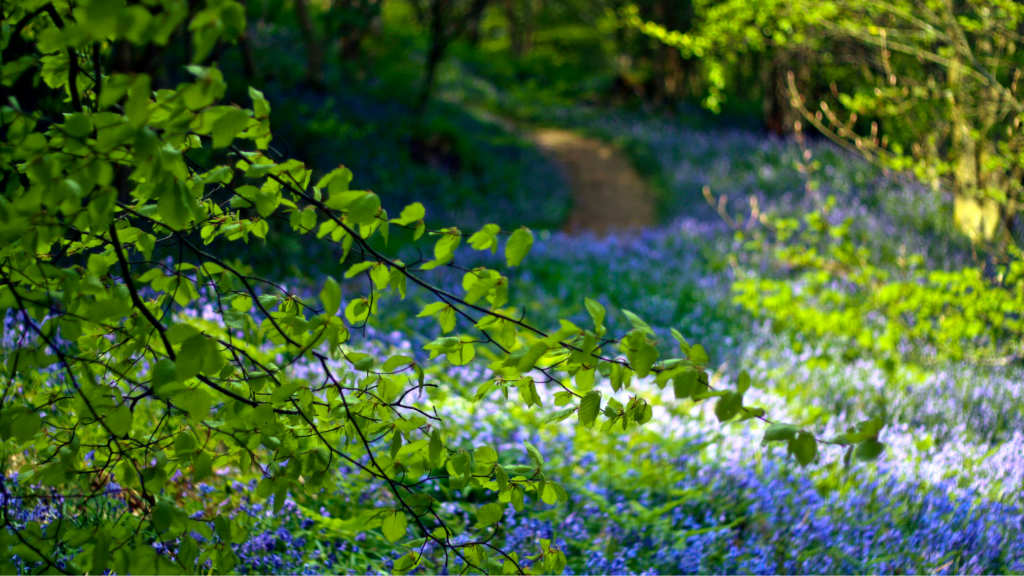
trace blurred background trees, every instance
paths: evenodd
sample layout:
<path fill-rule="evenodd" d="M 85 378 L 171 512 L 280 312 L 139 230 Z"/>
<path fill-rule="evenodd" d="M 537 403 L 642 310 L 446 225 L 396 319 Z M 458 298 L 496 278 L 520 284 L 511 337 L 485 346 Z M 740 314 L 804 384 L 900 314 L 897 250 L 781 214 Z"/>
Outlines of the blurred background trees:
<path fill-rule="evenodd" d="M 1019 116 L 1022 109 L 1017 90 L 1021 61 L 1017 49 L 1020 38 L 1021 6 L 1011 1 L 971 2 L 912 0 L 880 3 L 845 0 L 836 2 L 712 2 L 699 5 L 699 26 L 689 31 L 663 26 L 633 6 L 626 17 L 630 25 L 688 54 L 702 56 L 709 93 L 706 104 L 717 108 L 722 100 L 741 95 L 742 85 L 753 85 L 751 72 L 756 70 L 760 91 L 747 96 L 762 99 L 765 125 L 776 132 L 791 132 L 800 116 L 822 134 L 878 163 L 899 170 L 911 169 L 918 178 L 938 188 L 942 180 L 957 194 L 955 220 L 968 235 L 1001 251 L 1015 234 L 1021 182 Z M 755 63 L 750 69 L 740 64 L 751 57 Z"/>
<path fill-rule="evenodd" d="M 876 165 L 891 177 L 919 183 L 943 206 L 943 219 L 971 244 L 974 271 L 994 282 L 995 308 L 1000 306 L 1023 233 L 1018 216 L 1023 198 L 1019 96 L 1021 4 L 1002 0 L 962 1 L 764 0 L 265 0 L 248 3 L 250 27 L 238 48 L 221 47 L 210 56 L 255 78 L 258 61 L 261 87 L 285 104 L 274 109 L 282 139 L 297 157 L 318 165 L 344 158 L 365 188 L 387 190 L 400 202 L 424 198 L 431 212 L 475 226 L 489 220 L 552 229 L 563 227 L 571 206 L 564 181 L 524 138 L 536 125 L 575 127 L 620 145 L 666 203 L 675 180 L 687 176 L 664 172 L 664 150 L 644 144 L 645 137 L 619 127 L 602 132 L 594 122 L 578 122 L 582 112 L 598 117 L 637 113 L 693 127 L 745 127 L 768 137 L 794 138 L 802 146 L 829 139 Z M 820 164 L 809 146 L 794 166 L 806 177 L 804 188 L 822 223 L 829 220 L 826 194 L 816 192 Z M 786 264 L 785 269 L 826 271 L 867 266 L 849 246 L 814 263 Z M 935 283 L 934 310 L 953 309 L 975 289 L 947 291 Z M 890 281 L 888 270 L 862 288 L 868 296 Z M 870 297 L 862 303 L 864 314 L 880 308 Z M 907 312 L 897 305 L 893 318 Z"/>
<path fill-rule="evenodd" d="M 559 0 L 294 0 L 295 14 L 308 47 L 307 81 L 318 85 L 324 50 L 356 76 L 408 85 L 388 93 L 407 97 L 416 117 L 423 119 L 433 98 L 469 98 L 513 117 L 540 103 L 583 101 L 679 113 L 681 106 L 701 104 L 715 112 L 753 122 L 777 134 L 790 134 L 802 117 L 802 127 L 823 134 L 893 169 L 913 169 L 919 178 L 937 187 L 944 180 L 958 195 L 955 217 L 969 235 L 998 249 L 1015 234 L 1021 180 L 1017 137 L 1020 5 L 999 0 L 980 2 L 906 0 L 882 4 L 850 0 L 822 2 L 789 1 Z M 259 9 L 283 0 L 267 0 L 250 8 Z"/>

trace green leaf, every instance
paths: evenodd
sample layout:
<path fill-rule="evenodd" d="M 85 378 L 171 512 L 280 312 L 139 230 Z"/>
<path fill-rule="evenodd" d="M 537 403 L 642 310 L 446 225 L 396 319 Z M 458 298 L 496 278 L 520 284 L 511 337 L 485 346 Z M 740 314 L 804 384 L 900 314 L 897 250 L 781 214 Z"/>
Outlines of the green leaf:
<path fill-rule="evenodd" d="M 368 355 L 362 355 L 356 360 L 356 353 L 349 356 L 353 361 L 353 366 L 357 371 L 367 372 L 373 369 L 375 362 L 375 357 Z"/>
<path fill-rule="evenodd" d="M 476 528 L 482 528 L 493 525 L 502 519 L 504 512 L 503 507 L 497 503 L 492 502 L 479 507 L 476 515 L 477 521 Z"/>
<path fill-rule="evenodd" d="M 494 253 L 497 251 L 498 245 L 497 235 L 501 230 L 496 224 L 486 224 L 481 230 L 475 233 L 469 238 L 468 242 L 473 249 L 478 250 L 485 250 L 489 249 Z"/>
<path fill-rule="evenodd" d="M 193 436 L 187 429 L 177 434 L 174 444 L 175 453 L 178 458 L 184 458 L 186 462 L 191 460 L 192 453 L 195 452 L 196 446 L 195 438 Z"/>
<path fill-rule="evenodd" d="M 165 224 L 177 231 L 184 230 L 194 218 L 192 207 L 196 199 L 188 197 L 192 194 L 180 182 L 166 187 L 160 196 L 157 205 L 159 214 Z"/>
<path fill-rule="evenodd" d="M 327 174 L 317 183 L 316 188 L 322 189 L 326 187 L 331 196 L 338 195 L 349 190 L 349 185 L 353 178 L 352 172 L 344 166 L 340 166 Z"/>
<path fill-rule="evenodd" d="M 383 534 L 393 544 L 405 536 L 407 529 L 407 519 L 404 511 L 400 510 L 389 510 L 385 515 L 381 526 Z"/>
<path fill-rule="evenodd" d="M 623 372 L 624 368 L 619 364 L 615 363 L 610 366 L 609 374 L 610 384 L 614 392 L 618 392 L 621 388 L 623 384 Z"/>
<path fill-rule="evenodd" d="M 715 415 L 721 423 L 731 419 L 737 415 L 742 408 L 743 402 L 743 395 L 736 392 L 731 392 L 722 396 L 716 404 L 715 409 Z"/>
<path fill-rule="evenodd" d="M 417 317 L 424 317 L 431 316 L 438 313 L 447 307 L 448 307 L 448 304 L 441 302 L 436 302 L 427 305 L 423 309 L 418 315 Z"/>
<path fill-rule="evenodd" d="M 565 489 L 561 485 L 557 483 L 551 482 L 551 484 L 555 490 L 558 501 L 563 503 L 568 502 L 568 495 Z"/>
<path fill-rule="evenodd" d="M 421 558 L 420 554 L 415 551 L 410 551 L 396 560 L 395 560 L 392 571 L 399 575 L 407 573 L 418 566 L 420 564 Z"/>
<path fill-rule="evenodd" d="M 816 440 L 813 435 L 802 431 L 789 441 L 788 448 L 789 452 L 793 454 L 799 463 L 803 466 L 810 464 L 816 458 L 818 449 Z"/>
<path fill-rule="evenodd" d="M 874 418 L 869 420 L 863 421 L 857 424 L 855 429 L 855 433 L 847 435 L 863 440 L 870 438 L 875 438 L 884 426 L 884 422 L 879 418 Z"/>
<path fill-rule="evenodd" d="M 343 181 L 336 178 L 330 184 L 331 193 L 329 199 L 324 203 L 330 208 L 346 211 L 350 220 L 355 224 L 364 225 L 372 225 L 381 210 L 380 198 L 372 192 L 366 191 L 347 191 L 347 182 L 344 191 L 335 191 L 335 183 Z"/>
<path fill-rule="evenodd" d="M 686 368 L 673 377 L 673 388 L 676 400 L 681 400 L 692 397 L 699 392 L 697 372 L 694 368 Z"/>
<path fill-rule="evenodd" d="M 694 364 L 706 366 L 709 362 L 709 358 L 703 346 L 699 344 L 691 346 L 688 356 L 689 358 Z"/>
<path fill-rule="evenodd" d="M 218 549 L 216 564 L 217 571 L 221 574 L 229 574 L 237 564 L 237 558 L 233 550 L 229 547 Z"/>
<path fill-rule="evenodd" d="M 168 358 L 162 358 L 155 363 L 150 374 L 151 386 L 157 394 L 163 397 L 169 397 L 171 394 L 171 384 L 178 382 L 176 363 L 172 360 Z"/>
<path fill-rule="evenodd" d="M 499 492 L 504 492 L 507 488 L 509 481 L 509 477 L 507 473 L 502 465 L 498 464 L 495 468 L 495 479 L 498 485 Z"/>
<path fill-rule="evenodd" d="M 744 369 L 739 375 L 737 382 L 737 389 L 740 394 L 745 393 L 749 388 L 751 383 L 751 379 L 749 373 Z"/>
<path fill-rule="evenodd" d="M 212 404 L 212 400 L 209 394 L 203 389 L 198 387 L 186 390 L 172 397 L 174 404 L 187 411 L 192 419 L 197 421 L 201 421 L 208 418 Z"/>
<path fill-rule="evenodd" d="M 565 420 L 574 413 L 577 409 L 575 405 L 570 405 L 570 406 L 559 411 L 552 413 L 545 421 L 545 423 L 559 422 Z"/>
<path fill-rule="evenodd" d="M 381 210 L 381 205 L 380 198 L 375 194 L 371 192 L 365 192 L 348 205 L 348 215 L 355 224 L 364 225 L 368 225 L 373 224 Z"/>
<path fill-rule="evenodd" d="M 231 201 L 231 206 L 237 208 L 244 208 L 254 205 L 260 216 L 267 218 L 276 211 L 282 201 L 281 192 L 274 187 L 265 185 L 262 189 L 249 185 L 234 188 L 235 197 Z"/>
<path fill-rule="evenodd" d="M 443 465 L 442 456 L 444 448 L 440 436 L 440 432 L 437 428 L 433 428 L 431 435 L 428 450 L 430 462 L 436 467 Z"/>
<path fill-rule="evenodd" d="M 193 482 L 199 482 L 212 475 L 213 471 L 212 466 L 212 459 L 209 454 L 204 451 L 196 455 L 192 458 L 193 474 Z"/>
<path fill-rule="evenodd" d="M 383 363 L 381 371 L 390 373 L 395 371 L 400 367 L 409 366 L 415 363 L 415 360 L 411 357 L 403 355 L 398 355 L 389 358 Z"/>
<path fill-rule="evenodd" d="M 528 455 L 533 462 L 540 468 L 544 463 L 543 458 L 539 450 L 535 446 L 528 442 L 524 441 L 523 443 Z"/>
<path fill-rule="evenodd" d="M 212 130 L 213 148 L 224 148 L 231 144 L 238 133 L 245 129 L 249 121 L 249 116 L 243 109 L 233 109 L 227 111 L 214 121 Z"/>
<path fill-rule="evenodd" d="M 303 209 L 299 218 L 299 227 L 307 231 L 313 230 L 316 226 L 317 222 L 317 215 L 315 210 L 310 205 L 307 208 Z"/>
<path fill-rule="evenodd" d="M 241 294 L 231 300 L 231 307 L 235 310 L 241 312 L 247 312 L 252 309 L 253 302 L 252 298 L 247 294 Z"/>
<path fill-rule="evenodd" d="M 522 227 L 513 232 L 506 244 L 505 250 L 508 266 L 513 267 L 518 266 L 528 253 L 532 247 L 534 240 L 533 233 L 528 228 Z"/>
<path fill-rule="evenodd" d="M 325 281 L 324 286 L 320 294 L 320 298 L 324 306 L 324 313 L 329 316 L 335 316 L 340 308 L 341 300 L 341 287 L 333 277 L 328 277 Z"/>
<path fill-rule="evenodd" d="M 491 446 L 482 446 L 475 449 L 473 454 L 474 459 L 478 466 L 490 467 L 497 463 L 498 456 L 496 451 Z"/>
<path fill-rule="evenodd" d="M 387 287 L 390 280 L 390 272 L 387 265 L 378 263 L 371 268 L 370 275 L 371 279 L 378 290 L 383 290 Z"/>
<path fill-rule="evenodd" d="M 854 450 L 853 454 L 856 459 L 863 462 L 870 462 L 879 458 L 884 451 L 884 444 L 876 439 L 869 439 L 858 444 Z"/>
<path fill-rule="evenodd" d="M 292 396 L 297 391 L 302 387 L 302 382 L 286 382 L 279 387 L 271 394 L 270 401 L 274 404 L 280 404 L 284 402 Z"/>
<path fill-rule="evenodd" d="M 351 268 L 345 271 L 345 278 L 352 278 L 373 268 L 373 267 L 376 262 L 370 261 L 369 260 L 364 262 L 360 262 L 356 264 L 352 264 Z"/>
<path fill-rule="evenodd" d="M 253 109 L 257 118 L 265 118 L 269 116 L 270 112 L 270 105 L 264 96 L 263 92 L 253 87 L 249 87 L 248 92 L 253 102 Z"/>
<path fill-rule="evenodd" d="M 591 369 L 582 369 L 577 372 L 575 376 L 575 380 L 580 392 L 586 393 L 593 389 L 595 380 L 595 371 L 592 367 Z"/>
<path fill-rule="evenodd" d="M 442 302 L 438 302 L 426 305 L 417 317 L 423 317 L 437 315 L 442 329 L 442 333 L 447 333 L 454 329 L 457 318 L 455 309 L 446 303 Z"/>
<path fill-rule="evenodd" d="M 214 340 L 202 334 L 197 334 L 184 341 L 178 353 L 176 364 L 176 376 L 179 381 L 184 381 L 197 375 L 201 372 L 211 376 L 217 375 L 224 364 L 224 360 Z"/>
<path fill-rule="evenodd" d="M 345 310 L 345 316 L 350 324 L 357 324 L 368 318 L 370 311 L 370 307 L 365 298 L 359 298 L 350 301 Z"/>
<path fill-rule="evenodd" d="M 38 413 L 25 406 L 14 406 L 0 411 L 0 439 L 15 438 L 18 442 L 25 443 L 32 439 L 41 427 L 42 421 Z"/>
<path fill-rule="evenodd" d="M 753 407 L 745 406 L 738 421 L 740 422 L 752 419 L 759 418 L 763 417 L 766 413 L 764 409 L 759 407 Z"/>
<path fill-rule="evenodd" d="M 585 297 L 585 306 L 595 325 L 595 333 L 599 336 L 603 335 L 606 330 L 603 323 L 606 316 L 606 309 L 600 302 Z"/>
<path fill-rule="evenodd" d="M 650 372 L 658 357 L 658 350 L 648 342 L 644 332 L 639 329 L 634 329 L 622 342 L 622 346 L 632 367 L 640 378 L 646 377 Z"/>
<path fill-rule="evenodd" d="M 273 510 L 275 515 L 280 514 L 288 494 L 289 490 L 289 484 L 283 481 L 278 483 L 276 491 L 274 493 L 274 497 Z"/>
<path fill-rule="evenodd" d="M 517 369 L 520 373 L 524 373 L 533 369 L 540 358 L 548 351 L 549 347 L 545 342 L 539 340 L 534 342 L 520 358 L 517 364 Z"/>
<path fill-rule="evenodd" d="M 446 264 L 453 260 L 455 252 L 461 242 L 462 237 L 457 228 L 448 228 L 443 231 L 434 247 L 435 261 L 434 266 Z"/>
<path fill-rule="evenodd" d="M 529 377 L 526 377 L 519 380 L 516 384 L 521 399 L 528 409 L 535 404 L 540 405 L 540 400 L 536 393 L 536 390 L 533 378 Z"/>
<path fill-rule="evenodd" d="M 91 569 L 90 573 L 95 574 L 103 574 L 107 568 L 110 556 L 109 549 L 111 540 L 109 531 L 105 528 L 99 528 L 92 539 L 93 547 Z"/>
<path fill-rule="evenodd" d="M 446 357 L 450 363 L 456 366 L 464 366 L 471 362 L 475 356 L 475 346 L 470 342 L 462 342 L 451 350 L 446 353 Z M 442 312 L 442 319 L 444 315 Z"/>
<path fill-rule="evenodd" d="M 131 430 L 133 421 L 133 415 L 128 405 L 122 404 L 112 411 L 105 419 L 106 424 L 111 433 L 117 436 L 124 436 Z"/>
<path fill-rule="evenodd" d="M 638 377 L 642 378 L 648 375 L 653 365 L 657 360 L 658 356 L 658 352 L 656 348 L 650 345 L 645 342 L 634 354 L 630 360 L 632 367 L 636 372 Z"/>
<path fill-rule="evenodd" d="M 579 409 L 579 422 L 587 428 L 591 428 L 594 424 L 600 409 L 601 399 L 601 392 L 595 390 L 587 393 L 582 400 Z"/>
<path fill-rule="evenodd" d="M 256 490 L 256 496 L 261 499 L 268 498 L 274 492 L 275 484 L 275 479 L 265 477 L 259 481 Z"/>
<path fill-rule="evenodd" d="M 631 311 L 623 309 L 622 311 L 630 323 L 634 328 L 639 330 L 651 338 L 655 338 L 656 336 L 652 328 L 638 316 Z"/>
<path fill-rule="evenodd" d="M 418 202 L 416 202 L 406 206 L 403 210 L 399 218 L 392 219 L 391 222 L 401 225 L 408 225 L 421 220 L 425 217 L 425 210 L 422 204 Z"/>
<path fill-rule="evenodd" d="M 128 99 L 125 106 L 125 112 L 131 126 L 136 129 L 140 128 L 145 124 L 149 116 L 150 92 L 150 77 L 146 74 L 139 74 L 135 79 L 128 93 Z"/>
<path fill-rule="evenodd" d="M 400 430 L 395 430 L 392 436 L 392 441 L 390 449 L 390 454 L 392 459 L 395 459 L 402 447 L 403 437 Z"/>
<path fill-rule="evenodd" d="M 651 420 L 653 416 L 653 410 L 651 406 L 644 401 L 643 404 L 636 409 L 634 413 L 634 421 L 639 424 L 644 424 Z"/>
<path fill-rule="evenodd" d="M 769 426 L 766 430 L 761 444 L 765 446 L 768 442 L 777 441 L 788 441 L 795 437 L 800 428 L 796 426 L 788 424 L 782 424 L 776 423 Z"/>

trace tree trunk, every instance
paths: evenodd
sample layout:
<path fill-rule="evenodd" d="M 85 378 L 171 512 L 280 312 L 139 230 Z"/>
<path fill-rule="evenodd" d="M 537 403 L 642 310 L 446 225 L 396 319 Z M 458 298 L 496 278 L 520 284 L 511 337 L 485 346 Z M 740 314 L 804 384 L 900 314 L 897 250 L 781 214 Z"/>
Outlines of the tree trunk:
<path fill-rule="evenodd" d="M 415 108 L 415 116 L 422 119 L 433 92 L 437 68 L 445 52 L 448 42 L 444 24 L 444 14 L 447 2 L 443 0 L 431 0 L 430 11 L 431 39 L 430 49 L 428 53 L 424 78 Z"/>
<path fill-rule="evenodd" d="M 534 0 L 526 0 L 522 27 L 522 55 L 524 56 L 529 53 L 532 48 L 533 37 L 536 23 L 535 14 L 540 11 L 541 6 L 534 6 Z"/>
<path fill-rule="evenodd" d="M 435 81 L 437 68 L 442 58 L 447 45 L 443 40 L 433 42 L 429 53 L 423 82 L 416 106 L 415 111 L 417 117 L 422 117 L 425 112 L 431 98 L 433 92 Z"/>
<path fill-rule="evenodd" d="M 525 56 L 531 48 L 534 22 L 534 11 L 533 0 L 505 0 L 503 6 L 509 25 L 510 48 L 514 58 L 519 59 Z"/>
<path fill-rule="evenodd" d="M 505 0 L 502 6 L 504 9 L 505 15 L 508 22 L 508 33 L 510 44 L 510 48 L 513 58 L 519 59 L 522 54 L 522 45 L 520 35 L 520 28 L 518 16 L 516 8 L 516 0 Z"/>
<path fill-rule="evenodd" d="M 315 87 L 321 87 L 323 82 L 322 75 L 322 56 L 320 43 L 317 40 L 314 26 L 311 18 L 309 12 L 308 0 L 296 0 L 296 10 L 302 35 L 307 47 L 307 56 L 308 58 L 306 80 L 309 84 Z"/>
<path fill-rule="evenodd" d="M 359 60 L 361 53 L 361 44 L 366 37 L 373 33 L 373 28 L 379 24 L 382 0 L 333 0 L 331 11 L 337 11 L 341 13 L 340 17 L 335 16 L 334 20 L 341 22 L 336 31 L 332 29 L 332 34 L 338 38 L 337 44 L 340 48 L 340 57 L 343 62 L 353 62 Z M 411 2 L 417 13 L 417 22 L 422 16 L 418 2 Z"/>
<path fill-rule="evenodd" d="M 764 124 L 768 129 L 777 134 L 784 135 L 791 132 L 796 118 L 794 110 L 790 102 L 791 96 L 788 89 L 787 78 L 788 69 L 798 65 L 798 59 L 793 52 L 780 54 L 773 48 L 762 53 L 761 57 L 765 59 L 760 67 L 763 96 L 762 104 Z M 803 75 L 798 72 L 797 76 L 798 82 Z"/>
<path fill-rule="evenodd" d="M 471 46 L 476 47 L 479 45 L 481 30 L 480 30 L 482 22 L 482 13 L 473 13 L 468 16 L 466 22 L 466 37 Z"/>
<path fill-rule="evenodd" d="M 247 27 L 244 33 L 239 37 L 238 42 L 242 53 L 243 65 L 243 74 L 246 79 L 254 82 L 258 82 L 260 76 L 257 62 L 253 53 L 250 34 L 250 29 Z"/>

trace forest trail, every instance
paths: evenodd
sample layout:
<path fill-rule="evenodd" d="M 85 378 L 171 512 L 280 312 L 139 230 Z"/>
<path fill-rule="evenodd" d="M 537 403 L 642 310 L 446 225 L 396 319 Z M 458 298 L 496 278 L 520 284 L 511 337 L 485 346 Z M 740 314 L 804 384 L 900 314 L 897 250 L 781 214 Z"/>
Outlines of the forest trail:
<path fill-rule="evenodd" d="M 529 135 L 541 150 L 553 157 L 566 171 L 572 192 L 573 206 L 565 230 L 569 232 L 591 231 L 601 235 L 613 230 L 625 230 L 649 226 L 656 223 L 654 197 L 646 182 L 636 171 L 624 153 L 608 144 L 561 129 L 538 129 Z"/>

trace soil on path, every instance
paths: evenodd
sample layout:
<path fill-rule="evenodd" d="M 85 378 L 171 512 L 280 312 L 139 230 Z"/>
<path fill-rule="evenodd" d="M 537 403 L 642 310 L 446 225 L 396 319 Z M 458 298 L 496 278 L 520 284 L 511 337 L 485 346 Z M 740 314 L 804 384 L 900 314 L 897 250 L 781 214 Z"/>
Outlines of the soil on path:
<path fill-rule="evenodd" d="M 591 231 L 602 235 L 614 230 L 624 230 L 649 226 L 656 223 L 654 197 L 646 183 L 622 152 L 605 143 L 561 129 L 539 129 L 531 133 L 531 138 L 542 151 L 551 155 L 566 170 L 573 197 L 573 206 L 565 229 L 570 232 Z"/>

